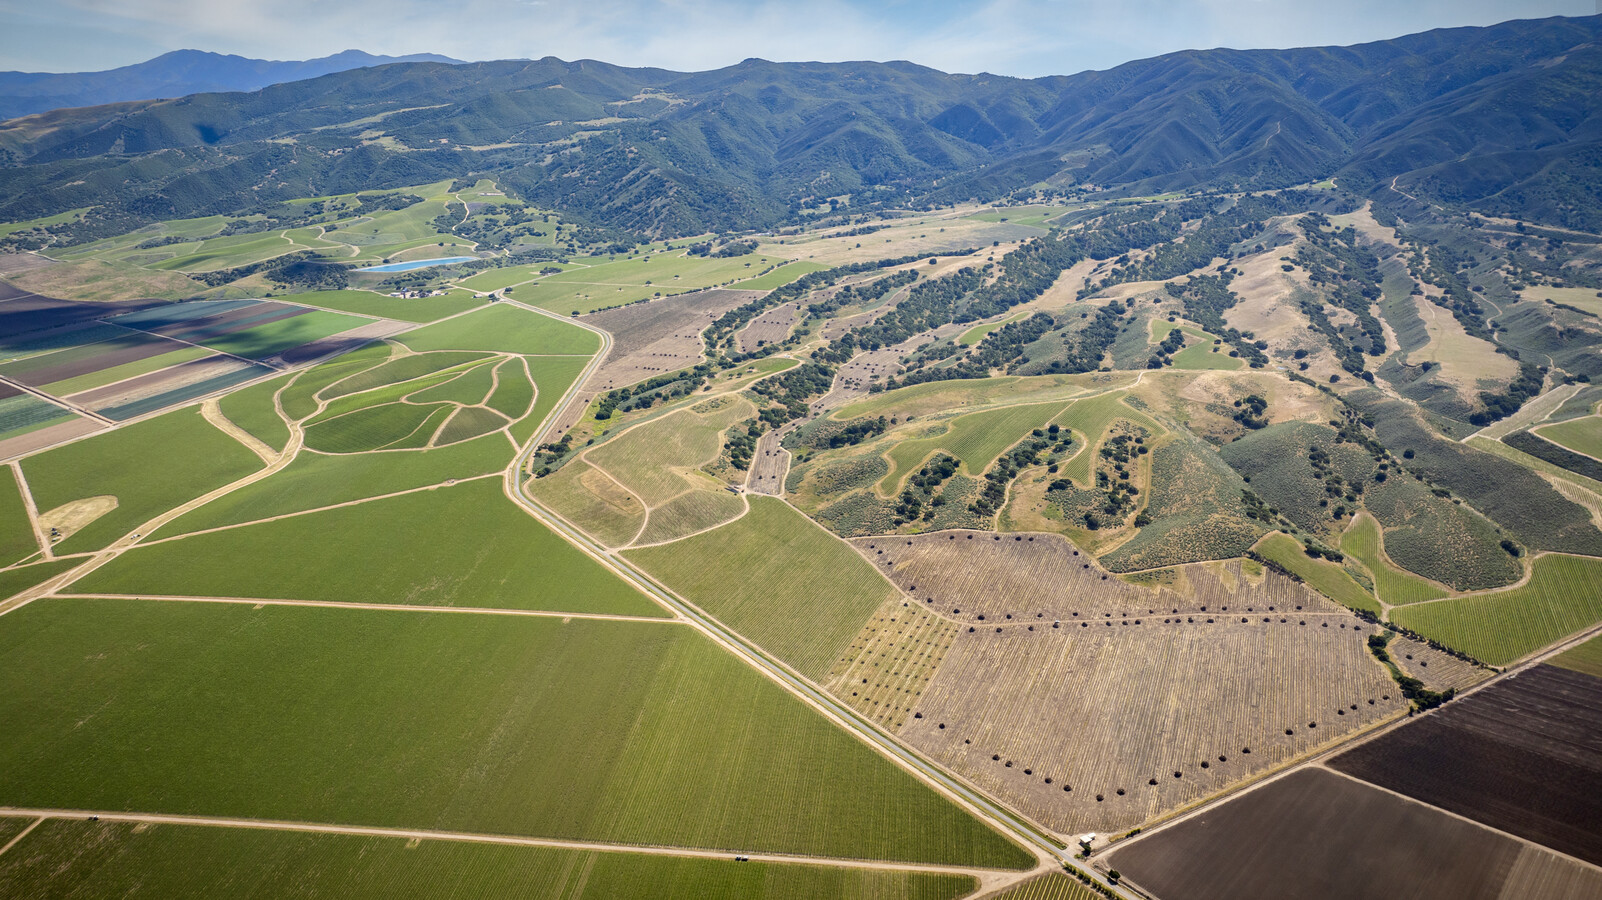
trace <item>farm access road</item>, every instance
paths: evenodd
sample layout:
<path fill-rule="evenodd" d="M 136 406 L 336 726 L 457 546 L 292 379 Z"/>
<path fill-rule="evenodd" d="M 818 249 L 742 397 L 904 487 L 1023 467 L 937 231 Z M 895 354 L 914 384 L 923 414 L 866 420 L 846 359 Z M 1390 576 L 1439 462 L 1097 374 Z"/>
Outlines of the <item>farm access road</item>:
<path fill-rule="evenodd" d="M 1065 866 L 1085 873 L 1117 897 L 1128 897 L 1099 872 L 1074 866 L 1072 854 L 1021 818 L 920 755 L 769 656 L 753 644 L 664 587 L 656 584 L 626 561 L 597 544 L 555 512 L 547 509 L 523 491 L 522 471 L 556 416 L 554 412 L 572 399 L 575 389 L 593 370 L 610 349 L 612 337 L 604 331 L 565 319 L 600 335 L 603 346 L 547 420 L 505 471 L 504 494 L 541 522 L 621 578 L 664 605 L 739 658 L 857 737 L 1035 854 L 1041 865 L 979 891 L 982 896 L 1041 873 Z M 509 301 L 525 309 L 561 319 L 546 311 Z"/>

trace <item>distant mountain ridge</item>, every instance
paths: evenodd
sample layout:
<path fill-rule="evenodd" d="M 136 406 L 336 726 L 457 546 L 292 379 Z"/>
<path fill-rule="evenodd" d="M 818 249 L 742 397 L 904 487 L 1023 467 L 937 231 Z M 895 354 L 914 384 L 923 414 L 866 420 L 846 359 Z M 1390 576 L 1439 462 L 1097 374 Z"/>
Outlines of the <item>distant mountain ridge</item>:
<path fill-rule="evenodd" d="M 1126 194 L 1281 188 L 1335 176 L 1343 188 L 1388 200 L 1408 198 L 1592 231 L 1602 230 L 1602 16 L 1513 21 L 1483 28 L 1445 29 L 1349 47 L 1179 52 L 1095 72 L 1035 79 L 945 73 L 906 62 L 776 63 L 752 58 L 724 69 L 690 73 L 548 58 L 444 65 L 419 63 L 357 69 L 244 93 L 215 93 L 47 113 L 0 123 L 0 220 L 20 221 L 94 205 L 107 229 L 144 221 L 238 212 L 293 198 L 486 175 L 527 200 L 582 220 L 660 236 L 774 227 L 794 220 L 820 199 L 850 195 L 853 208 L 938 203 L 1087 188 Z"/>
<path fill-rule="evenodd" d="M 331 56 L 301 61 L 273 61 L 195 50 L 176 50 L 134 65 L 96 72 L 70 73 L 0 72 L 0 120 L 62 108 L 90 106 L 127 101 L 177 97 L 200 93 L 259 90 L 270 85 L 308 79 L 352 69 L 396 63 L 421 62 L 458 63 L 453 59 L 435 54 L 417 54 L 395 57 L 369 54 L 358 50 L 347 50 Z"/>

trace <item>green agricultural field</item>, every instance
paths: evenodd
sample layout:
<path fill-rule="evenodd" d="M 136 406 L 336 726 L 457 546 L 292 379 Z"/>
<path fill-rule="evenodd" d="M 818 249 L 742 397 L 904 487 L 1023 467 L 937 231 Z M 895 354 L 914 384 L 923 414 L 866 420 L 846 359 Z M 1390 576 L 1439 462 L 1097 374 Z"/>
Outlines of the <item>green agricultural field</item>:
<path fill-rule="evenodd" d="M 1341 541 L 1341 550 L 1367 568 L 1373 579 L 1379 598 L 1390 605 L 1403 605 L 1446 597 L 1447 592 L 1426 580 L 1391 565 L 1383 558 L 1381 530 L 1371 516 L 1364 514 L 1355 519 Z"/>
<path fill-rule="evenodd" d="M 993 900 L 1099 900 L 1100 895 L 1071 876 L 1058 872 L 1052 872 L 1032 879 L 993 896 Z"/>
<path fill-rule="evenodd" d="M 578 458 L 569 462 L 556 472 L 528 483 L 530 492 L 541 502 L 607 546 L 619 547 L 631 542 L 645 524 L 646 514 L 643 504 L 614 483 L 606 474 Z"/>
<path fill-rule="evenodd" d="M 697 632 L 681 625 L 542 617 L 418 614 L 327 608 L 121 600 L 43 600 L 0 618 L 0 721 L 8 722 L 8 739 L 0 744 L 0 803 L 16 806 L 140 811 L 438 829 L 598 841 L 1028 868 L 1034 859 Z"/>
<path fill-rule="evenodd" d="M 1061 471 L 1082 486 L 1089 486 L 1097 442 L 1115 420 L 1122 418 L 1143 426 L 1156 435 L 1165 431 L 1153 421 L 1121 401 L 1125 395 L 1119 391 L 1077 401 L 1071 404 L 1065 413 L 1055 419 L 1056 423 L 1075 432 L 1075 440 L 1082 448 L 1074 457 L 1062 465 Z"/>
<path fill-rule="evenodd" d="M 1550 664 L 1596 676 L 1602 679 L 1602 637 L 1594 637 L 1548 660 Z"/>
<path fill-rule="evenodd" d="M 636 541 L 640 544 L 653 544 L 672 541 L 729 521 L 743 514 L 746 508 L 739 497 L 724 489 L 691 491 L 653 509 L 646 527 Z"/>
<path fill-rule="evenodd" d="M 770 266 L 785 261 L 758 255 L 724 258 L 699 258 L 662 253 L 631 259 L 626 258 L 570 270 L 515 289 L 514 296 L 519 301 L 564 315 L 577 311 L 581 314 L 651 298 L 657 294 L 679 294 L 751 278 Z"/>
<path fill-rule="evenodd" d="M 0 438 L 11 438 L 52 425 L 75 419 L 77 415 L 62 407 L 28 393 L 0 399 Z"/>
<path fill-rule="evenodd" d="M 564 264 L 553 262 L 544 262 L 537 264 L 496 268 L 480 272 L 456 283 L 462 287 L 473 291 L 487 293 L 534 281 L 542 277 L 541 270 L 547 268 L 556 268 L 565 271 L 577 268 L 583 268 L 583 264 Z"/>
<path fill-rule="evenodd" d="M 467 369 L 449 380 L 434 387 L 422 390 L 408 396 L 411 402 L 425 403 L 439 401 L 445 401 L 468 405 L 482 404 L 493 387 L 495 364 L 485 363 Z"/>
<path fill-rule="evenodd" d="M 419 425 L 410 435 L 386 445 L 383 449 L 392 450 L 417 450 L 427 448 L 435 439 L 441 428 L 454 414 L 460 408 L 448 405 L 437 405 L 426 420 Z"/>
<path fill-rule="evenodd" d="M 653 900 L 657 898 L 717 898 L 721 900 L 815 897 L 856 898 L 863 900 L 953 900 L 977 886 L 970 876 L 809 865 L 801 865 L 440 840 L 409 842 L 406 838 L 126 822 L 53 819 L 43 822 L 0 860 L 0 894 L 21 897 L 100 895 L 161 900 L 224 896 L 246 900 L 275 900 L 280 897 L 442 900 L 472 897 L 524 897 L 542 900 Z M 0 846 L 19 834 L 32 819 L 0 819 Z"/>
<path fill-rule="evenodd" d="M 177 249 L 182 254 L 150 264 L 156 270 L 188 272 L 206 272 L 252 264 L 308 248 L 300 246 L 282 237 L 280 232 L 263 232 L 205 239 L 197 245 L 172 245 L 169 249 Z"/>
<path fill-rule="evenodd" d="M 321 310 L 315 310 L 305 314 L 260 325 L 241 331 L 205 340 L 206 345 L 221 351 L 253 359 L 264 359 L 286 350 L 366 324 L 369 320 Z"/>
<path fill-rule="evenodd" d="M 290 435 L 289 428 L 277 411 L 275 397 L 278 391 L 288 384 L 293 376 L 286 374 L 228 394 L 219 401 L 221 411 L 226 418 L 273 449 L 280 451 L 287 445 Z"/>
<path fill-rule="evenodd" d="M 444 351 L 401 356 L 337 381 L 319 393 L 324 400 L 344 397 L 392 385 L 402 385 L 424 376 L 459 368 L 463 370 L 471 363 L 489 360 L 488 355 L 481 353 Z M 399 393 L 386 394 L 384 402 L 396 400 L 424 386 L 404 386 Z M 374 404 L 362 403 L 356 408 Z"/>
<path fill-rule="evenodd" d="M 341 290 L 304 293 L 284 296 L 285 301 L 324 309 L 410 322 L 427 323 L 484 305 L 488 301 L 461 294 L 439 297 L 411 299 L 390 297 L 376 292 L 353 290 Z"/>
<path fill-rule="evenodd" d="M 1520 564 L 1500 547 L 1500 535 L 1492 524 L 1464 507 L 1435 495 L 1421 483 L 1405 476 L 1369 485 L 1363 499 L 1366 507 L 1384 529 L 1384 548 L 1389 559 L 1406 570 L 1459 591 L 1490 589 L 1516 582 L 1523 572 Z"/>
<path fill-rule="evenodd" d="M 874 395 L 844 406 L 831 417 L 844 420 L 868 416 L 881 416 L 903 418 L 1005 403 L 1038 402 L 1054 399 L 1067 399 L 1084 392 L 1087 386 L 1101 388 L 1130 382 L 1131 376 L 1091 375 L 1004 376 L 984 379 L 928 382 Z"/>
<path fill-rule="evenodd" d="M 804 260 L 785 264 L 764 275 L 737 282 L 731 287 L 743 290 L 772 290 L 793 282 L 807 274 L 829 268 L 827 265 Z"/>
<path fill-rule="evenodd" d="M 750 513 L 731 524 L 675 543 L 625 552 L 625 556 L 668 587 L 809 677 L 820 680 L 850 644 L 863 623 L 884 602 L 899 595 L 871 565 L 840 541 L 778 499 L 752 496 Z"/>
<path fill-rule="evenodd" d="M 535 387 L 529 377 L 526 360 L 505 360 L 495 371 L 495 388 L 485 402 L 491 408 L 515 420 L 526 415 L 535 396 Z"/>
<path fill-rule="evenodd" d="M 261 460 L 254 453 L 204 420 L 197 408 L 185 408 L 69 444 L 23 460 L 23 470 L 38 509 L 43 514 L 72 501 L 107 495 L 117 497 L 117 506 L 56 545 L 60 553 L 101 549 L 154 517 L 234 481 L 262 467 Z"/>
<path fill-rule="evenodd" d="M 17 481 L 10 467 L 0 473 L 0 567 L 8 566 L 41 552 Z"/>
<path fill-rule="evenodd" d="M 400 341 L 415 351 L 442 350 L 470 350 L 539 355 L 592 355 L 600 349 L 602 339 L 594 333 L 546 315 L 504 304 L 494 304 L 484 309 L 421 328 L 400 337 Z"/>
<path fill-rule="evenodd" d="M 1172 368 L 1179 370 L 1235 370 L 1244 368 L 1244 362 L 1237 357 L 1231 357 L 1225 347 L 1213 345 L 1211 337 L 1201 333 L 1205 337 L 1202 341 L 1190 344 L 1172 357 Z"/>
<path fill-rule="evenodd" d="M 279 404 L 291 419 L 298 421 L 311 416 L 318 408 L 317 394 L 334 383 L 384 362 L 394 350 L 392 346 L 382 343 L 374 343 L 320 364 L 298 374 L 293 383 L 283 390 L 279 398 Z"/>
<path fill-rule="evenodd" d="M 1293 573 L 1321 593 L 1344 606 L 1380 615 L 1383 611 L 1373 597 L 1340 566 L 1324 560 L 1311 558 L 1304 552 L 1302 543 L 1283 533 L 1277 532 L 1264 537 L 1254 548 L 1261 556 Z"/>
<path fill-rule="evenodd" d="M 979 343 L 985 337 L 1007 324 L 1021 320 L 1030 314 L 1025 310 L 991 323 L 976 326 L 961 334 L 957 339 L 956 343 L 965 346 L 972 346 Z"/>
<path fill-rule="evenodd" d="M 43 392 L 59 397 L 63 397 L 163 369 L 177 364 L 211 355 L 211 351 L 203 347 L 186 347 L 163 354 L 116 366 L 46 385 L 41 388 Z"/>
<path fill-rule="evenodd" d="M 418 404 L 391 403 L 357 410 L 310 426 L 306 429 L 305 444 L 308 449 L 331 453 L 359 453 L 388 447 L 411 437 L 440 410 L 452 408 L 450 404 Z"/>
<path fill-rule="evenodd" d="M 461 407 L 454 412 L 440 429 L 436 437 L 436 444 L 444 445 L 472 439 L 506 427 L 510 422 L 507 418 L 491 410 L 479 407 Z"/>
<path fill-rule="evenodd" d="M 1535 431 L 1538 435 L 1576 452 L 1602 459 L 1602 417 L 1592 415 L 1542 427 Z"/>
<path fill-rule="evenodd" d="M 25 566 L 0 570 L 0 600 L 4 600 L 45 581 L 84 562 L 83 558 L 68 558 L 35 563 Z"/>
<path fill-rule="evenodd" d="M 889 450 L 890 471 L 880 483 L 886 494 L 899 492 L 902 480 L 911 473 L 932 453 L 943 450 L 961 461 L 968 474 L 977 477 L 1001 454 L 1032 430 L 1042 427 L 1064 408 L 1063 402 L 1055 402 L 1013 406 L 967 414 L 951 420 L 943 434 L 901 441 Z"/>
<path fill-rule="evenodd" d="M 1528 583 L 1506 590 L 1411 605 L 1392 612 L 1393 621 L 1493 666 L 1508 664 L 1602 620 L 1602 593 L 1596 589 L 1602 582 L 1602 559 L 1549 554 L 1536 559 Z"/>
<path fill-rule="evenodd" d="M 529 440 L 589 363 L 589 359 L 584 357 L 558 357 L 530 357 L 526 359 L 529 371 L 537 387 L 537 395 L 533 407 L 527 415 L 515 423 L 510 430 L 513 439 L 521 445 Z"/>
<path fill-rule="evenodd" d="M 604 470 L 649 506 L 659 505 L 689 490 L 698 488 L 721 489 L 703 479 L 693 479 L 679 470 L 694 470 L 716 459 L 722 447 L 722 431 L 754 413 L 753 406 L 742 398 L 730 397 L 717 409 L 704 414 L 682 409 L 628 430 L 585 454 L 588 463 Z"/>
<path fill-rule="evenodd" d="M 513 448 L 503 436 L 493 435 L 421 452 L 335 455 L 304 453 L 279 472 L 223 496 L 188 513 L 157 531 L 155 536 L 164 537 L 243 523 L 397 492 L 500 472 L 511 462 Z"/>
<path fill-rule="evenodd" d="M 269 598 L 440 606 L 463 606 L 662 616 L 666 613 L 506 499 L 496 478 L 479 480 L 158 543 L 127 552 L 73 586 L 73 592 Z M 374 528 L 374 522 L 407 523 L 406 527 Z"/>

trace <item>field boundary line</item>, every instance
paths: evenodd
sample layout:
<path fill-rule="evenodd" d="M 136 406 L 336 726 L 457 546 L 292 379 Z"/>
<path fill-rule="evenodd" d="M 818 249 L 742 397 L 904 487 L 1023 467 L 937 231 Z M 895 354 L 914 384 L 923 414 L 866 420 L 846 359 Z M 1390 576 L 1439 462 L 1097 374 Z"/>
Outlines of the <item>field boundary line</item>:
<path fill-rule="evenodd" d="M 8 385 L 65 410 L 108 425 L 114 426 L 119 424 L 100 414 L 62 398 L 58 398 L 4 375 L 0 375 L 0 383 Z"/>
<path fill-rule="evenodd" d="M 672 539 L 645 544 L 631 543 L 617 550 L 631 550 L 662 546 L 695 537 L 715 530 L 738 521 L 748 515 L 751 508 L 749 498 L 743 490 L 737 494 L 742 503 L 743 509 L 739 514 L 730 519 L 716 524 Z M 636 534 L 636 540 L 643 532 L 643 528 L 649 525 L 650 514 L 656 510 L 650 509 L 647 514 L 646 525 L 642 527 L 642 531 Z M 693 489 L 676 496 L 673 500 L 694 493 Z"/>
<path fill-rule="evenodd" d="M 6 464 L 11 469 L 37 544 L 44 560 L 50 560 L 55 558 L 49 542 L 43 532 L 38 509 L 19 462 L 14 460 Z"/>
<path fill-rule="evenodd" d="M 202 401 L 199 408 L 203 418 L 212 425 L 252 451 L 266 464 L 274 462 L 278 454 L 262 441 L 227 418 L 220 408 L 220 398 L 213 397 Z"/>
<path fill-rule="evenodd" d="M 27 835 L 41 824 L 48 817 L 40 816 L 27 826 L 16 836 L 9 841 L 4 846 L 0 846 L 0 855 L 2 855 L 24 839 Z"/>
<path fill-rule="evenodd" d="M 1536 848 L 1571 861 L 1596 872 L 1602 873 L 1602 866 L 1573 856 L 1548 846 L 1436 805 L 1384 786 L 1332 768 L 1320 762 L 1307 767 L 1331 773 L 1342 778 L 1396 797 L 1406 802 L 1419 805 L 1450 817 L 1503 836 L 1523 845 Z"/>
<path fill-rule="evenodd" d="M 186 602 L 265 606 L 293 606 L 401 612 L 442 612 L 447 613 L 595 619 L 652 623 L 677 623 L 682 620 L 669 617 L 653 617 L 622 614 L 593 613 L 490 607 L 461 607 L 426 605 L 367 603 L 356 601 L 324 601 L 278 598 L 259 598 L 138 594 L 92 593 L 55 593 L 50 598 L 68 600 L 101 599 L 133 600 L 156 602 Z"/>
<path fill-rule="evenodd" d="M 262 518 L 195 531 L 137 543 L 136 547 L 148 547 L 196 536 L 307 515 L 420 492 L 432 490 L 478 480 L 501 477 L 501 473 L 496 472 L 450 480 L 370 497 L 362 498 L 310 509 L 295 511 Z"/>
<path fill-rule="evenodd" d="M 47 819 L 95 819 L 103 821 L 298 832 L 403 839 L 434 840 L 647 855 L 729 859 L 737 854 L 753 861 L 787 864 L 822 865 L 845 868 L 970 875 L 981 881 L 1020 874 L 1015 870 L 882 860 L 741 851 L 737 849 L 719 849 L 623 843 L 474 832 L 339 824 L 212 816 L 64 809 L 0 807 L 0 817 L 36 817 L 31 829 Z M 1033 869 L 1023 875 L 1038 874 Z"/>

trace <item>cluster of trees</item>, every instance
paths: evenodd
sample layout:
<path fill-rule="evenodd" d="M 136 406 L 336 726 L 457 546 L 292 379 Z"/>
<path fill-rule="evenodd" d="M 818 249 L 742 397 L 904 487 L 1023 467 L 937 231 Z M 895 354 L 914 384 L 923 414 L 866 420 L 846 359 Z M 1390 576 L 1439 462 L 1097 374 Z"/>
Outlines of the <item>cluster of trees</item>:
<path fill-rule="evenodd" d="M 1261 368 L 1267 364 L 1269 358 L 1261 351 L 1266 348 L 1266 342 L 1260 345 L 1252 340 L 1252 336 L 1230 326 L 1223 315 L 1238 302 L 1239 298 L 1228 286 L 1235 276 L 1232 271 L 1224 271 L 1215 275 L 1195 276 L 1183 285 L 1171 282 L 1163 286 L 1169 295 L 1182 301 L 1184 316 L 1233 346 L 1229 356 L 1244 359 L 1251 368 Z"/>
<path fill-rule="evenodd" d="M 1078 373 L 1094 371 L 1101 367 L 1103 358 L 1118 336 L 1125 312 L 1133 309 L 1133 303 L 1127 306 L 1115 299 L 1099 309 L 1084 327 L 1080 329 L 1074 337 L 1064 336 L 1064 356 L 1051 362 L 1045 369 L 1045 373 Z"/>
<path fill-rule="evenodd" d="M 1037 464 L 1042 456 L 1053 444 L 1053 435 L 1041 429 L 1035 429 L 1031 435 L 1013 446 L 1008 452 L 1002 455 L 985 475 L 985 482 L 980 494 L 970 505 L 970 512 L 977 516 L 987 519 L 997 513 L 1005 503 L 1007 488 L 1023 468 Z"/>
<path fill-rule="evenodd" d="M 632 386 L 617 388 L 602 396 L 595 415 L 596 420 L 610 419 L 616 410 L 648 409 L 659 402 L 688 395 L 704 386 L 715 367 L 709 363 L 701 363 L 689 369 L 658 375 Z"/>
<path fill-rule="evenodd" d="M 326 260 L 313 251 L 304 250 L 260 262 L 232 268 L 191 274 L 191 278 L 213 287 L 224 285 L 257 274 L 262 274 L 279 285 L 325 290 L 342 289 L 348 284 L 347 268 L 342 264 Z"/>
<path fill-rule="evenodd" d="M 1233 404 L 1237 411 L 1233 415 L 1233 419 L 1245 427 L 1254 430 L 1264 428 L 1269 424 L 1264 415 L 1268 405 L 1268 400 L 1254 393 L 1237 400 Z"/>
<path fill-rule="evenodd" d="M 1148 369 L 1159 369 L 1172 363 L 1172 356 L 1183 348 L 1186 342 L 1186 336 L 1182 329 L 1174 327 L 1154 350 L 1146 365 Z"/>
<path fill-rule="evenodd" d="M 744 427 L 735 426 L 728 429 L 724 450 L 734 468 L 741 471 L 747 470 L 753 457 L 757 441 L 765 429 L 764 424 L 755 418 L 741 423 Z"/>
<path fill-rule="evenodd" d="M 831 449 L 847 446 L 853 446 L 884 433 L 888 429 L 889 422 L 883 415 L 876 417 L 866 417 L 853 421 L 844 428 L 831 434 L 824 443 Z"/>
<path fill-rule="evenodd" d="M 1020 363 L 1026 361 L 1025 349 L 1055 327 L 1055 320 L 1047 313 L 1037 313 L 1022 321 L 1007 324 L 986 336 L 970 353 L 953 365 L 937 368 L 920 368 L 924 360 L 919 360 L 912 369 L 899 379 L 891 379 L 886 388 L 891 388 L 942 380 L 986 378 L 999 368 L 1010 371 Z"/>
<path fill-rule="evenodd" d="M 810 361 L 775 376 L 758 381 L 750 388 L 751 392 L 767 401 L 760 411 L 759 419 L 775 428 L 793 420 L 805 418 L 809 412 L 808 401 L 829 391 L 833 383 L 834 367 Z"/>
<path fill-rule="evenodd" d="M 1311 213 L 1298 220 L 1308 241 L 1299 247 L 1295 262 L 1306 270 L 1311 284 L 1324 287 L 1330 294 L 1330 302 L 1353 313 L 1367 345 L 1362 350 L 1373 357 L 1383 356 L 1386 349 L 1383 327 L 1370 308 L 1383 297 L 1378 257 L 1358 246 L 1358 235 L 1354 227 L 1328 230 L 1329 220 L 1320 213 Z"/>
<path fill-rule="evenodd" d="M 908 480 L 895 508 L 893 522 L 897 526 L 916 519 L 932 520 L 938 508 L 946 503 L 946 497 L 940 490 L 957 472 L 959 461 L 949 454 L 939 453 Z"/>
<path fill-rule="evenodd" d="M 752 254 L 757 248 L 757 242 L 749 240 L 726 242 L 714 249 L 714 243 L 710 241 L 693 244 L 688 247 L 686 251 L 691 256 L 718 258 L 732 258 Z"/>
<path fill-rule="evenodd" d="M 1540 393 L 1544 384 L 1547 367 L 1538 367 L 1528 362 L 1520 361 L 1520 372 L 1503 391 L 1481 391 L 1478 396 L 1484 408 L 1470 415 L 1471 424 L 1484 426 L 1513 414 L 1530 398 Z"/>

